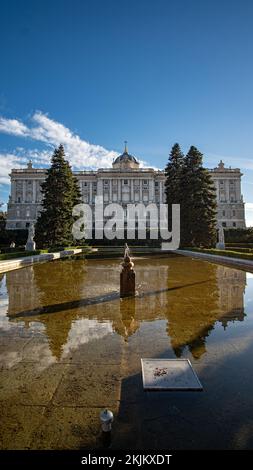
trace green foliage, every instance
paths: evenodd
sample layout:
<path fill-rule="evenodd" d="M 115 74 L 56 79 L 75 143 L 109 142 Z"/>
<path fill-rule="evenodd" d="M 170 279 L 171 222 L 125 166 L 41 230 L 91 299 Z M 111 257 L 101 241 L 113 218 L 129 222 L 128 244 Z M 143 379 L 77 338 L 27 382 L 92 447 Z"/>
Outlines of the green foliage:
<path fill-rule="evenodd" d="M 244 228 L 233 228 L 224 230 L 225 240 L 226 244 L 229 243 L 253 243 L 253 227 L 242 229 Z"/>
<path fill-rule="evenodd" d="M 189 250 L 198 252 L 203 253 L 207 253 L 207 254 L 224 256 L 233 258 L 244 259 L 248 260 L 253 261 L 253 253 L 243 253 L 236 251 L 227 250 L 211 249 L 205 249 L 195 248 L 189 247 Z"/>
<path fill-rule="evenodd" d="M 77 181 L 73 174 L 70 166 L 68 162 L 65 158 L 64 149 L 61 144 L 54 152 L 51 162 L 51 166 L 47 171 L 47 176 L 45 182 L 41 185 L 43 197 L 42 208 L 37 221 L 35 229 L 35 240 L 39 247 L 66 246 L 73 244 L 72 230 L 72 226 L 75 219 L 72 215 L 73 206 L 81 202 L 81 195 Z"/>
<path fill-rule="evenodd" d="M 180 209 L 181 215 L 180 219 L 181 223 L 181 246 L 197 246 L 210 247 L 214 245 L 216 241 L 216 197 L 214 185 L 208 171 L 202 165 L 203 156 L 196 147 L 192 146 L 186 156 L 183 155 L 178 144 L 174 144 L 169 157 L 169 161 L 165 169 L 166 180 L 165 184 L 166 200 L 169 207 L 169 228 L 171 228 L 171 204 L 180 204 Z"/>
<path fill-rule="evenodd" d="M 0 212 L 0 244 L 2 245 L 8 244 L 8 235 L 6 229 L 6 213 L 4 212 Z"/>

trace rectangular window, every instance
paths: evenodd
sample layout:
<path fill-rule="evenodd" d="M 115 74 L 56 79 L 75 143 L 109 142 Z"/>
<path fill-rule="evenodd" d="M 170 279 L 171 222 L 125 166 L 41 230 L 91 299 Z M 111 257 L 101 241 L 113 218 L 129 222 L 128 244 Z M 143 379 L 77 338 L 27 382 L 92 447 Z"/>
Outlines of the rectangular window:
<path fill-rule="evenodd" d="M 226 215 L 225 210 L 223 210 L 223 214 L 221 215 L 225 216 Z"/>
<path fill-rule="evenodd" d="M 226 227 L 226 222 L 222 222 L 222 226 L 225 227 Z"/>
<path fill-rule="evenodd" d="M 233 212 L 233 216 L 237 215 L 236 214 L 235 210 L 231 211 Z"/>
<path fill-rule="evenodd" d="M 233 222 L 233 227 L 236 227 L 236 222 Z"/>
<path fill-rule="evenodd" d="M 124 184 L 127 185 L 128 184 L 128 180 L 124 180 Z"/>

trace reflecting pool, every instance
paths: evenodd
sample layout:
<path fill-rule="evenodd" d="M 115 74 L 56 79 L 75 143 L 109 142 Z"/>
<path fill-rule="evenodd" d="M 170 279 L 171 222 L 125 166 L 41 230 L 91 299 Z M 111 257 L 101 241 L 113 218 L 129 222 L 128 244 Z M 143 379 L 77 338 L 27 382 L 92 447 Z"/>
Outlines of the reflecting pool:
<path fill-rule="evenodd" d="M 99 412 L 106 406 L 116 414 L 110 446 L 114 448 L 161 448 L 165 449 L 188 448 L 253 448 L 253 274 L 207 262 L 172 255 L 159 257 L 135 258 L 137 293 L 135 298 L 119 299 L 119 260 L 63 260 L 29 267 L 2 275 L 0 297 L 0 376 L 1 448 L 17 449 L 36 448 L 54 449 L 96 447 L 104 445 L 100 435 Z M 204 392 L 143 392 L 142 385 L 140 357 L 189 358 L 204 387 Z"/>

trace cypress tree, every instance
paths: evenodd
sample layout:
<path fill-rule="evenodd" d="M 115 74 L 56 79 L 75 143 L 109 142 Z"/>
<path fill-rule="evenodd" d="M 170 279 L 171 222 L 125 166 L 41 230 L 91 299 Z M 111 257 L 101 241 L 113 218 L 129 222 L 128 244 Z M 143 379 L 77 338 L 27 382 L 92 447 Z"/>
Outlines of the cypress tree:
<path fill-rule="evenodd" d="M 54 152 L 51 161 L 51 166 L 47 171 L 47 175 L 46 179 L 41 186 L 43 199 L 42 200 L 42 208 L 37 221 L 35 229 L 35 238 L 38 245 L 43 247 L 62 246 L 67 246 L 73 243 L 72 230 L 72 226 L 75 219 L 72 215 L 73 206 L 81 202 L 81 195 L 77 180 L 74 176 L 68 161 L 65 158 L 64 148 L 61 144 Z"/>
<path fill-rule="evenodd" d="M 169 157 L 168 162 L 165 168 L 165 178 L 166 176 L 165 185 L 166 202 L 168 205 L 168 227 L 170 231 L 172 227 L 172 204 L 178 204 L 182 205 L 183 200 L 182 183 L 182 173 L 184 166 L 184 156 L 178 143 L 175 143 L 172 148 Z M 182 217 L 181 222 L 182 224 Z"/>
<path fill-rule="evenodd" d="M 185 158 L 185 163 L 182 175 L 184 183 L 184 204 L 181 212 L 185 228 L 182 241 L 184 246 L 197 246 L 210 247 L 215 244 L 216 236 L 216 197 L 214 184 L 207 169 L 203 168 L 202 164 L 203 156 L 196 147 L 191 146 Z"/>

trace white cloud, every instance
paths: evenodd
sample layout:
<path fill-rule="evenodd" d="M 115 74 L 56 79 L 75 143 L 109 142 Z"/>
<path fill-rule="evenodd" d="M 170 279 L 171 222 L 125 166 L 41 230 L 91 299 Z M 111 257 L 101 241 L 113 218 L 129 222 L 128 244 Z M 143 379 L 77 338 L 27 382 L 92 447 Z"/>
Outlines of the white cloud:
<path fill-rule="evenodd" d="M 0 153 L 0 184 L 9 184 L 10 182 L 9 174 L 10 174 L 12 168 L 20 168 L 24 167 L 24 163 L 26 159 L 23 158 L 14 154 L 6 153 Z"/>
<path fill-rule="evenodd" d="M 80 138 L 77 134 L 73 134 L 70 129 L 69 129 L 62 124 L 49 118 L 48 116 L 38 111 L 34 113 L 31 119 L 32 126 L 28 127 L 18 120 L 1 118 L 0 121 L 0 132 L 27 138 L 44 143 L 48 147 L 50 147 L 52 154 L 52 148 L 63 144 L 68 158 L 72 166 L 77 169 L 84 168 L 106 168 L 111 166 L 113 159 L 118 155 L 116 151 L 108 150 L 101 146 L 92 144 Z M 48 158 L 46 158 L 45 163 L 48 163 Z"/>
<path fill-rule="evenodd" d="M 1 118 L 0 116 L 0 132 L 18 136 L 27 136 L 29 133 L 29 129 L 21 122 L 17 120 L 13 119 L 9 119 Z"/>

